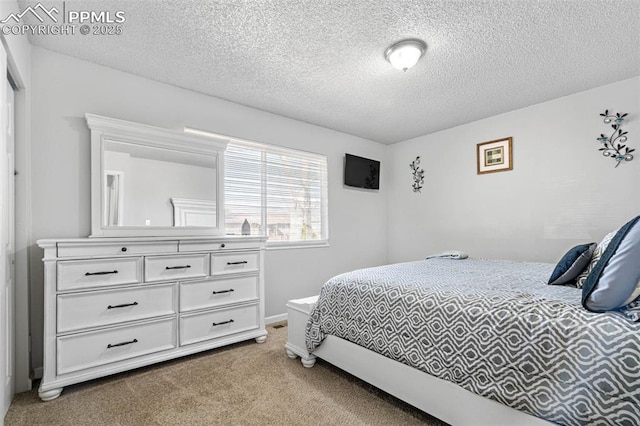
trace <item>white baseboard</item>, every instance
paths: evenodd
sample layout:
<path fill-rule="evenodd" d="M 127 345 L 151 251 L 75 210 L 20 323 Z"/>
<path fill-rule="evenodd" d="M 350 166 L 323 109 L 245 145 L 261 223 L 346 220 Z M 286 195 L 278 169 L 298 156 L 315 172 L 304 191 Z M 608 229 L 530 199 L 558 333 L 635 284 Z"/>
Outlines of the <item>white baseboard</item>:
<path fill-rule="evenodd" d="M 41 379 L 43 375 L 43 367 L 38 367 L 33 369 L 33 379 Z"/>
<path fill-rule="evenodd" d="M 267 317 L 265 319 L 265 324 L 268 325 L 287 320 L 287 313 L 283 313 L 283 314 Z"/>

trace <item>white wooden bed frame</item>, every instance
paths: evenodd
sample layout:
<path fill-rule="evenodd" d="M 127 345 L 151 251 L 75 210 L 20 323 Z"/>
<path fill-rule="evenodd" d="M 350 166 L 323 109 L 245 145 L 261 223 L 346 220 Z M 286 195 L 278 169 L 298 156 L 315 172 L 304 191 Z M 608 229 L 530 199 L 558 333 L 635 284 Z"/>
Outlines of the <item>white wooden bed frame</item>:
<path fill-rule="evenodd" d="M 315 364 L 316 358 L 320 358 L 425 412 L 452 425 L 461 425 L 478 426 L 484 425 L 499 426 L 540 426 L 553 424 L 468 391 L 451 382 L 437 378 L 407 365 L 390 359 L 343 339 L 333 336 L 327 336 L 320 346 L 312 353 L 307 352 L 305 341 L 305 330 L 310 311 L 317 301 L 318 296 L 287 302 L 288 324 L 288 340 L 285 346 L 287 354 L 292 359 L 300 357 L 303 365 L 309 369 Z"/>

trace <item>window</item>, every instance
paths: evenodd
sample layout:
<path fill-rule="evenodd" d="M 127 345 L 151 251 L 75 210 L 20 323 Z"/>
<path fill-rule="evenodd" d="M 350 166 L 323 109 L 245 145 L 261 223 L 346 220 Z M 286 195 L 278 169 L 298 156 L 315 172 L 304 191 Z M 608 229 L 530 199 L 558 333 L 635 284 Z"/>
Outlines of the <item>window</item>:
<path fill-rule="evenodd" d="M 326 243 L 328 238 L 327 211 L 327 160 L 325 156 L 260 144 L 233 141 L 228 145 L 225 155 L 225 220 L 227 233 L 241 234 L 242 226 L 245 219 L 250 223 L 251 235 L 266 235 L 268 246 L 281 246 Z"/>

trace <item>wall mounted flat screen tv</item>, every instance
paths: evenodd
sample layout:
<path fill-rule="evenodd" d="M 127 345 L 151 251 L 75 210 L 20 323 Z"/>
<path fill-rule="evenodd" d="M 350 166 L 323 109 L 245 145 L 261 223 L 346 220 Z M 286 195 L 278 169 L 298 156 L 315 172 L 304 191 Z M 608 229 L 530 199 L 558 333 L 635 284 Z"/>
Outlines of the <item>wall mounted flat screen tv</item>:
<path fill-rule="evenodd" d="M 375 160 L 365 158 L 349 154 L 345 154 L 344 183 L 347 186 L 368 189 L 379 190 L 379 184 L 380 162 Z"/>

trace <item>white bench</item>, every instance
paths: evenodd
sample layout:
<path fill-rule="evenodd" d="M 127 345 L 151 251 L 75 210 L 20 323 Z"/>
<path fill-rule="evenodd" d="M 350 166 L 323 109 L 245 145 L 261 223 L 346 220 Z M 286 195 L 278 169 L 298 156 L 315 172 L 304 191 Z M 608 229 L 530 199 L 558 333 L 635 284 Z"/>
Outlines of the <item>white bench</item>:
<path fill-rule="evenodd" d="M 306 348 L 305 335 L 306 326 L 311 311 L 317 302 L 318 296 L 307 297 L 307 298 L 291 300 L 286 303 L 288 319 L 288 340 L 285 346 L 287 354 L 290 358 L 294 359 L 299 356 L 303 365 L 308 368 L 313 367 L 316 361 L 316 356 L 309 353 Z"/>

